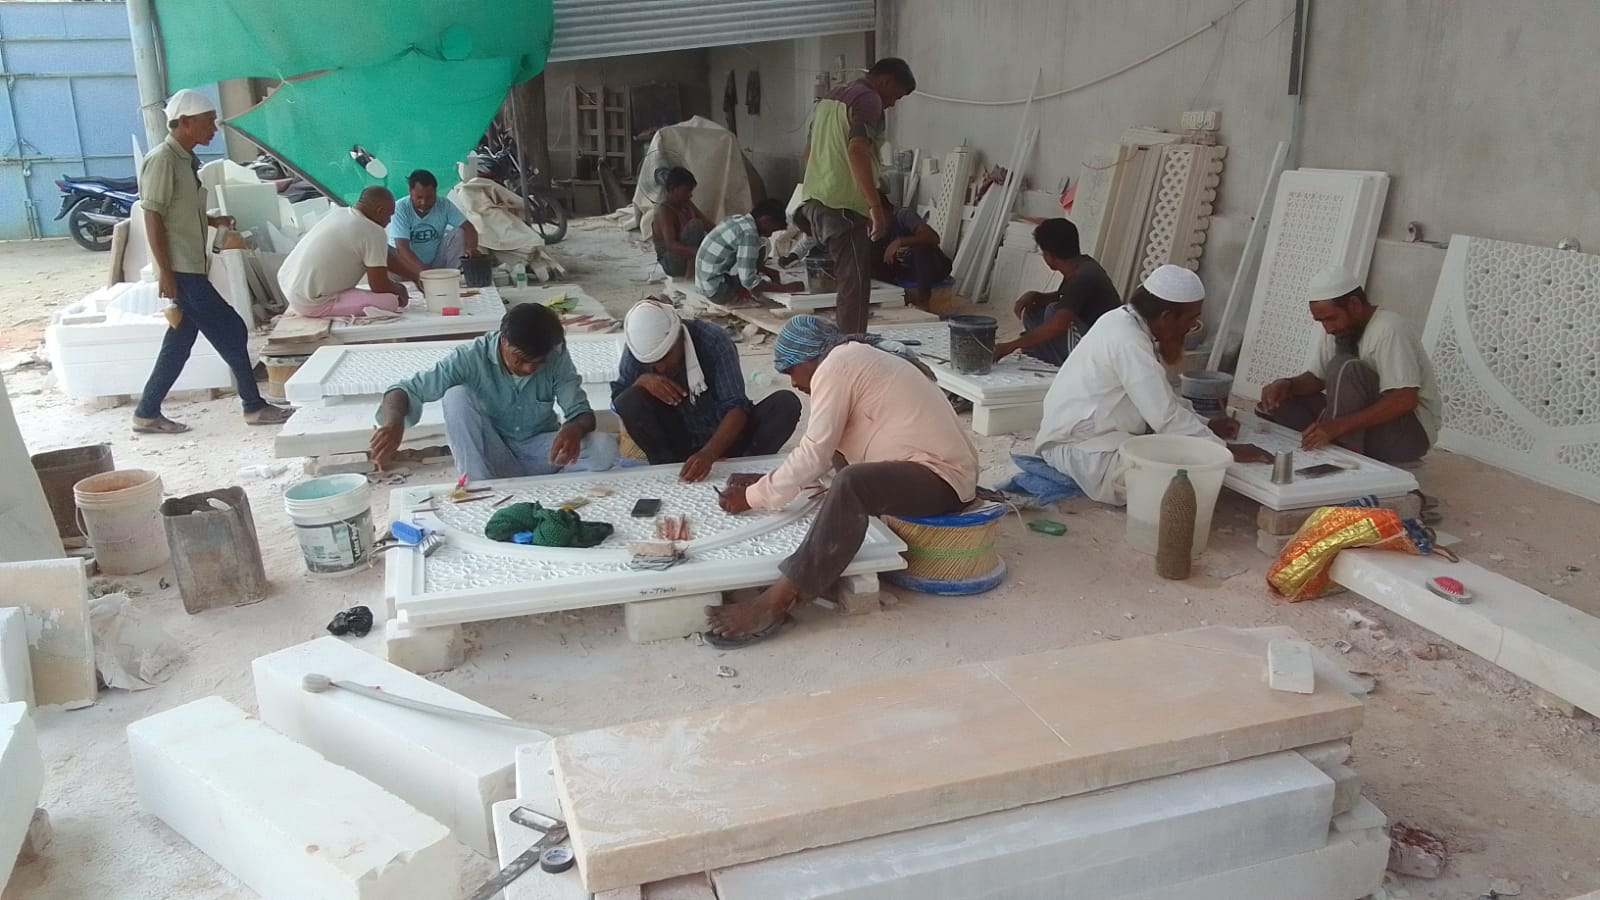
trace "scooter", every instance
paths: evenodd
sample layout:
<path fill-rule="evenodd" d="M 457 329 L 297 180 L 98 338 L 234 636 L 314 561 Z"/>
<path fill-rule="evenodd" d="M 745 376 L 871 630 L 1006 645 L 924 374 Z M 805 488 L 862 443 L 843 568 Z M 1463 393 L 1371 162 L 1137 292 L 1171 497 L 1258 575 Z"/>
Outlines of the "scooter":
<path fill-rule="evenodd" d="M 137 178 L 76 177 L 65 175 L 55 183 L 62 193 L 62 207 L 55 220 L 66 218 L 69 234 L 80 246 L 93 251 L 108 251 L 111 247 L 113 226 L 130 217 L 132 205 L 138 200 Z"/>

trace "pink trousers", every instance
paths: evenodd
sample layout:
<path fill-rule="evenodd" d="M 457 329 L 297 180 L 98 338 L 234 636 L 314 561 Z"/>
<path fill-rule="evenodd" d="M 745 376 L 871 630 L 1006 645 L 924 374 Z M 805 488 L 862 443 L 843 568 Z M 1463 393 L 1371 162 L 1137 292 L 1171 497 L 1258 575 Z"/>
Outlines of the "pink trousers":
<path fill-rule="evenodd" d="M 340 292 L 331 303 L 322 309 L 312 313 L 297 311 L 302 315 L 310 317 L 335 318 L 354 316 L 361 316 L 367 307 L 375 307 L 391 311 L 398 311 L 401 307 L 399 296 L 389 293 L 375 293 L 369 290 L 357 287 Z"/>

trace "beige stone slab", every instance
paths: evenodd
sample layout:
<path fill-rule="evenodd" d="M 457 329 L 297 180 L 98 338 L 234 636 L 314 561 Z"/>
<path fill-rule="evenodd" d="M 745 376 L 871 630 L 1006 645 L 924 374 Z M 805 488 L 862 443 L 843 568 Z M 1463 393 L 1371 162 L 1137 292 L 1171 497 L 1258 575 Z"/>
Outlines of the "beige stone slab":
<path fill-rule="evenodd" d="M 17 606 L 25 611 L 34 696 L 37 706 L 60 705 L 70 710 L 94 704 L 98 686 L 89 611 L 89 594 L 83 562 L 70 557 L 0 564 L 0 583 L 6 586 L 0 597 L 0 606 Z"/>
<path fill-rule="evenodd" d="M 556 774 L 585 885 L 593 892 L 626 887 L 1053 799 L 1349 736 L 1361 725 L 1361 703 L 1325 684 L 1310 696 L 1271 691 L 1264 680 L 1265 642 L 1228 628 L 1207 628 L 999 660 L 818 693 L 575 734 L 552 742 Z"/>

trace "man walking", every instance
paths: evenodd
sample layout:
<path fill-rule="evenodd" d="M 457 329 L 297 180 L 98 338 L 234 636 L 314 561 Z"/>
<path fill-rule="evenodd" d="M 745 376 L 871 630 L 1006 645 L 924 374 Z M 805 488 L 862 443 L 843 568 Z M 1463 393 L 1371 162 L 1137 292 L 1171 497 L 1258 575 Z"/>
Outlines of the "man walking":
<path fill-rule="evenodd" d="M 288 419 L 289 412 L 267 404 L 257 389 L 248 350 L 248 328 L 243 320 L 207 279 L 209 257 L 205 243 L 207 226 L 231 227 L 231 217 L 207 215 L 194 147 L 210 143 L 217 133 L 215 107 L 205 95 L 186 88 L 175 93 L 166 106 L 169 135 L 144 158 L 140 175 L 140 196 L 151 255 L 158 274 L 159 295 L 175 304 L 177 321 L 167 332 L 133 418 L 135 433 L 172 434 L 187 432 L 190 427 L 164 417 L 160 406 L 187 363 L 197 336 L 203 334 L 231 369 L 248 425 L 280 424 Z"/>
<path fill-rule="evenodd" d="M 888 235 L 891 216 L 878 188 L 878 153 L 885 135 L 885 111 L 916 88 L 915 79 L 906 61 L 896 58 L 879 59 L 863 78 L 834 90 L 816 105 L 807 146 L 802 208 L 814 237 L 824 244 L 832 259 L 837 283 L 836 324 L 843 334 L 859 334 L 866 331 L 871 280 L 875 257 L 872 243 Z"/>

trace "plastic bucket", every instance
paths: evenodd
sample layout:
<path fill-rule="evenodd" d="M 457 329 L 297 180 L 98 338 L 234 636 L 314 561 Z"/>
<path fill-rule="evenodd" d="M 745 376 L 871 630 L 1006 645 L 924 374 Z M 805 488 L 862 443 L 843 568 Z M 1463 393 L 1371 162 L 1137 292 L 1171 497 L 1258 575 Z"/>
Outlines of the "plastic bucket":
<path fill-rule="evenodd" d="M 455 269 L 428 269 L 421 272 L 420 279 L 424 300 L 433 308 L 441 308 L 445 306 L 456 306 L 460 298 L 460 272 Z"/>
<path fill-rule="evenodd" d="M 286 402 L 286 383 L 309 359 L 309 355 L 290 355 L 288 356 L 261 356 L 261 362 L 268 372 L 268 381 L 262 389 L 263 396 L 272 401 Z"/>
<path fill-rule="evenodd" d="M 465 256 L 460 259 L 459 267 L 462 278 L 462 283 L 469 288 L 479 288 L 489 286 L 494 283 L 493 272 L 493 263 L 487 255 Z"/>
<path fill-rule="evenodd" d="M 1193 555 L 1198 557 L 1206 548 L 1215 505 L 1232 455 L 1226 447 L 1201 438 L 1177 435 L 1146 435 L 1128 439 L 1120 449 L 1127 503 L 1126 539 L 1136 550 L 1153 555 L 1156 551 L 1161 501 L 1177 469 L 1186 469 L 1196 495 L 1196 516 Z"/>
<path fill-rule="evenodd" d="M 342 474 L 314 478 L 294 485 L 285 492 L 285 508 L 293 522 L 308 571 L 314 574 L 338 574 L 357 570 L 368 563 L 374 543 L 374 531 L 370 503 L 370 490 L 366 477 L 359 474 Z"/>
<path fill-rule="evenodd" d="M 998 322 L 994 317 L 970 315 L 962 315 L 949 318 L 951 364 L 959 373 L 980 375 L 988 374 L 992 368 Z"/>
<path fill-rule="evenodd" d="M 31 462 L 43 489 L 61 538 L 68 540 L 82 539 L 83 533 L 78 523 L 73 488 L 79 481 L 94 475 L 112 471 L 114 466 L 110 444 L 101 444 L 45 452 L 32 455 Z"/>
<path fill-rule="evenodd" d="M 1227 414 L 1227 404 L 1234 378 L 1230 373 L 1206 370 L 1180 374 L 1180 394 L 1191 403 L 1197 413 L 1208 419 L 1224 418 Z"/>
<path fill-rule="evenodd" d="M 73 488 L 76 506 L 100 571 L 108 575 L 131 575 L 145 572 L 167 563 L 170 553 L 159 511 L 163 490 L 160 475 L 150 471 L 133 469 L 108 472 L 91 476 L 76 483 Z"/>

